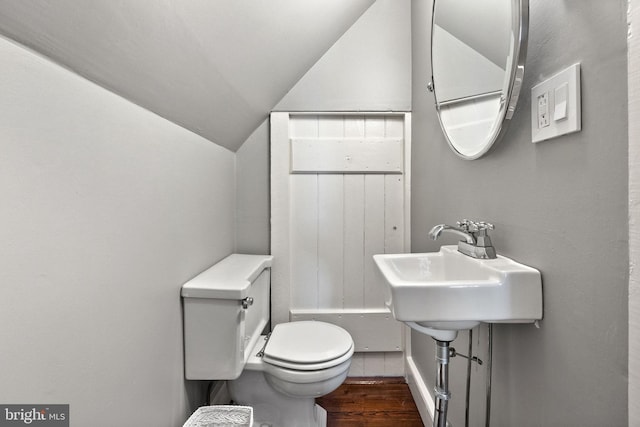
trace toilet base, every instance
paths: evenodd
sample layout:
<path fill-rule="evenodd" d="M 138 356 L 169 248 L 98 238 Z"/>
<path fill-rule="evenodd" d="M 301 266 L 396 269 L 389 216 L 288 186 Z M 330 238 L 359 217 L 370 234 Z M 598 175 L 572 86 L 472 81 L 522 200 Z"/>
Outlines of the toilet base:
<path fill-rule="evenodd" d="M 310 426 L 315 427 L 327 427 L 327 411 L 320 405 L 316 404 L 314 408 L 315 416 L 314 415 L 315 424 L 309 424 Z M 281 424 L 273 424 L 267 421 L 259 421 L 253 420 L 253 427 L 275 427 Z M 288 426 L 290 425 L 285 423 L 284 425 Z M 298 423 L 294 425 L 299 425 Z"/>
<path fill-rule="evenodd" d="M 295 398 L 284 395 L 274 390 L 266 381 L 263 372 L 259 371 L 244 370 L 240 377 L 227 383 L 230 395 L 235 403 L 253 407 L 254 421 L 254 427 L 326 427 L 327 421 L 327 413 L 323 408 L 315 404 L 315 398 Z"/>

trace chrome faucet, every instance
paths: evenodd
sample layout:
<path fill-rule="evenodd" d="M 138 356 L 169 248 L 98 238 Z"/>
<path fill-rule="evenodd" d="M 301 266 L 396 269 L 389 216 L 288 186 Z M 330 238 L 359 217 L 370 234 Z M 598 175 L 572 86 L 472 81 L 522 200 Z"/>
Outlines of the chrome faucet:
<path fill-rule="evenodd" d="M 475 237 L 467 230 L 444 224 L 440 224 L 435 226 L 430 230 L 428 234 L 431 239 L 436 240 L 440 237 L 441 233 L 445 231 L 456 234 L 464 238 L 468 244 L 472 244 L 476 243 Z M 460 225 L 460 222 L 457 223 Z"/>
<path fill-rule="evenodd" d="M 433 227 L 429 232 L 429 237 L 434 240 L 438 239 L 443 232 L 450 232 L 465 239 L 458 242 L 458 251 L 468 256 L 481 259 L 492 259 L 496 258 L 496 253 L 487 230 L 494 230 L 494 225 L 483 221 L 477 222 L 465 219 L 457 222 L 457 227 L 444 224 L 440 224 Z"/>

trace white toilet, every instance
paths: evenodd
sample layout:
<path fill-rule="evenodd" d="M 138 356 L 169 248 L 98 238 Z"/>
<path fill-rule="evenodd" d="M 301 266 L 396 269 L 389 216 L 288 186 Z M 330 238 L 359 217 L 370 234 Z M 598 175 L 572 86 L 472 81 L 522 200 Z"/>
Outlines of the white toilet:
<path fill-rule="evenodd" d="M 235 403 L 254 407 L 254 426 L 293 427 L 322 427 L 326 425 L 326 417 L 323 410 L 315 405 L 315 398 L 330 393 L 342 384 L 347 375 L 354 350 L 354 343 L 348 332 L 337 326 L 323 322 L 305 321 L 277 324 L 270 335 L 261 335 L 269 320 L 270 270 L 272 256 L 232 254 L 182 286 L 185 347 L 185 375 L 188 380 L 228 380 L 228 389 Z"/>

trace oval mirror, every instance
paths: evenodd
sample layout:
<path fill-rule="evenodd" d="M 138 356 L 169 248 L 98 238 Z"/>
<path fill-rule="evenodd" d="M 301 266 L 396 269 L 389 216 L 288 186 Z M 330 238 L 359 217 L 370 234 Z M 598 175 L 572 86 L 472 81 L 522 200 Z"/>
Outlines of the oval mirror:
<path fill-rule="evenodd" d="M 434 93 L 439 120 L 447 141 L 455 153 L 466 159 L 476 159 L 487 153 L 506 130 L 506 120 L 510 120 L 514 112 L 523 78 L 528 30 L 528 0 L 433 0 L 433 11 L 431 47 L 432 80 L 429 87 Z"/>

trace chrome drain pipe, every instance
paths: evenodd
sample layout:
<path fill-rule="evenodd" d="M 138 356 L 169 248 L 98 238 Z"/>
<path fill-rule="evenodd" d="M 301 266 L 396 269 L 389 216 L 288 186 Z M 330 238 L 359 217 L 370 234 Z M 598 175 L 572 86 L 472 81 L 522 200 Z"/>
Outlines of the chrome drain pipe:
<path fill-rule="evenodd" d="M 467 372 L 466 395 L 465 418 L 465 426 L 469 425 L 470 378 L 471 370 L 471 363 L 475 361 L 479 365 L 483 365 L 483 361 L 477 357 L 471 356 L 472 352 L 472 340 L 473 334 L 471 330 L 469 332 L 469 341 L 468 356 L 457 353 L 455 349 L 450 347 L 450 341 L 442 341 L 434 339 L 436 342 L 436 351 L 437 373 L 436 384 L 434 390 L 434 406 L 433 427 L 451 427 L 447 421 L 448 403 L 451 398 L 451 394 L 449 388 L 449 365 L 450 357 L 461 356 L 467 359 Z M 488 324 L 488 345 L 486 375 L 486 400 L 485 427 L 490 427 L 491 417 L 491 403 L 493 336 L 492 324 Z"/>
<path fill-rule="evenodd" d="M 447 418 L 448 402 L 451 396 L 449 389 L 449 369 L 450 349 L 449 351 L 450 342 L 436 340 L 437 347 L 436 348 L 437 375 L 435 390 L 435 410 L 434 414 L 433 427 L 447 427 Z"/>

